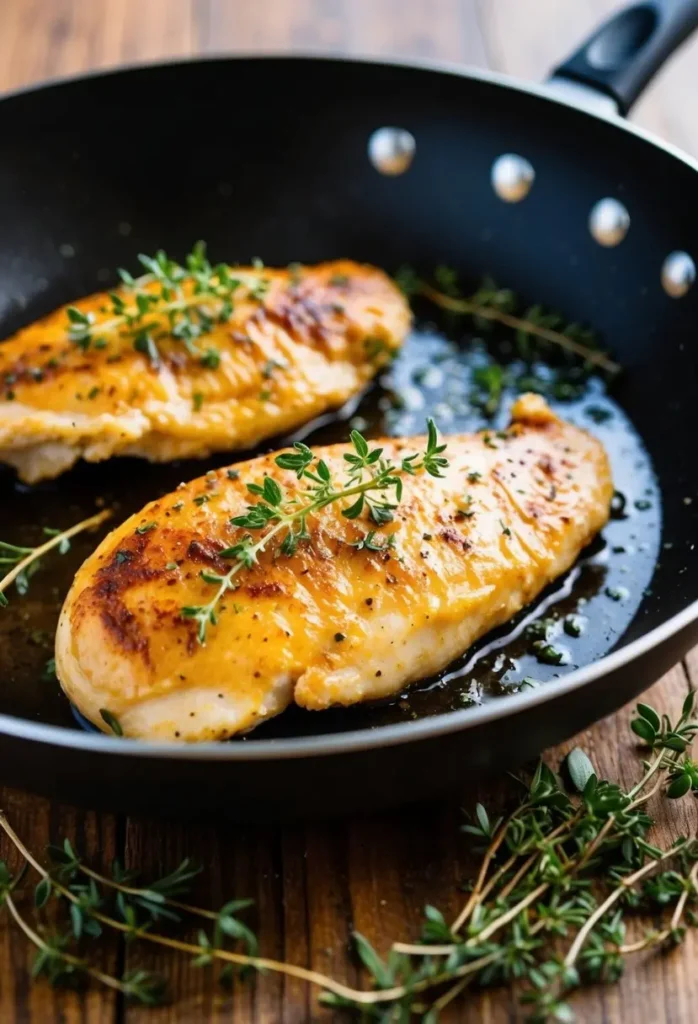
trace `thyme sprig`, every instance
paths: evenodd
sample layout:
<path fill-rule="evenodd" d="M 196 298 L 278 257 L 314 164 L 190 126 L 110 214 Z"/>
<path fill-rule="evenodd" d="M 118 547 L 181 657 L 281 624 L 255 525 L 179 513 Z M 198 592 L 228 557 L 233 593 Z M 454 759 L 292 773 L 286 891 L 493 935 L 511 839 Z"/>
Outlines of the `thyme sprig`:
<path fill-rule="evenodd" d="M 172 259 L 161 249 L 153 256 L 139 254 L 138 259 L 146 273 L 136 278 L 123 268 L 118 271 L 125 295 L 116 291 L 109 293 L 109 306 L 105 311 L 112 315 L 99 321 L 92 312 L 84 312 L 73 305 L 67 309 L 67 335 L 79 347 L 86 350 L 92 344 L 103 349 L 110 338 L 123 338 L 131 341 L 135 349 L 148 356 L 154 365 L 160 361 L 158 342 L 169 337 L 181 341 L 189 353 L 198 356 L 203 367 L 215 369 L 221 360 L 218 350 L 209 346 L 204 352 L 197 349 L 197 339 L 211 332 L 215 324 L 230 321 L 234 308 L 234 298 L 240 289 L 249 297 L 261 301 L 269 286 L 261 264 L 252 271 L 234 271 L 224 263 L 212 265 L 206 256 L 206 244 L 199 240 L 187 256 L 183 265 Z"/>
<path fill-rule="evenodd" d="M 0 607 L 6 607 L 8 602 L 5 592 L 14 582 L 20 595 L 26 593 L 30 577 L 39 567 L 39 559 L 55 547 L 62 555 L 70 549 L 70 538 L 84 531 L 95 528 L 112 515 L 111 510 L 104 510 L 62 531 L 46 527 L 43 532 L 50 538 L 43 543 L 34 547 L 24 547 L 0 541 L 0 567 L 12 567 L 0 580 Z"/>
<path fill-rule="evenodd" d="M 451 268 L 440 266 L 434 272 L 435 286 L 417 276 L 412 268 L 402 267 L 396 276 L 397 282 L 408 296 L 420 295 L 448 312 L 471 317 L 479 328 L 490 322 L 497 322 L 514 331 L 520 356 L 527 360 L 532 356 L 531 339 L 553 344 L 614 376 L 620 371 L 620 366 L 596 347 L 593 333 L 577 323 L 566 323 L 561 316 L 536 304 L 520 311 L 517 296 L 509 289 L 500 288 L 487 277 L 481 287 L 470 296 L 463 296 L 458 285 L 457 276 Z M 497 386 L 501 387 L 501 381 L 496 381 Z"/>
<path fill-rule="evenodd" d="M 53 899 L 68 912 L 68 929 L 50 935 L 31 925 L 20 910 L 18 894 L 23 871 L 13 877 L 4 862 L 0 862 L 0 900 L 37 951 L 34 971 L 54 984 L 84 975 L 145 1004 L 160 1001 L 166 989 L 162 978 L 139 971 L 119 979 L 93 967 L 80 950 L 106 927 L 125 936 L 192 956 L 195 966 L 208 967 L 218 962 L 232 968 L 277 972 L 320 987 L 322 1002 L 376 1020 L 407 1020 L 415 1013 L 429 1024 L 471 985 L 515 985 L 532 1024 L 575 1019 L 568 999 L 581 984 L 619 979 L 628 956 L 681 943 L 698 901 L 698 840 L 684 835 L 664 850 L 650 842 L 651 819 L 643 808 L 661 790 L 672 800 L 682 795 L 672 788 L 677 777 L 690 777 L 689 791 L 698 793 L 698 779 L 684 771 L 698 726 L 691 692 L 675 722 L 641 703 L 631 728 L 653 750 L 639 781 L 626 792 L 612 782 L 598 779 L 590 760 L 580 749 L 567 757 L 565 767 L 574 792 L 566 791 L 556 773 L 540 763 L 517 807 L 502 818 L 493 818 L 481 804 L 463 830 L 486 844 L 481 867 L 463 910 L 450 926 L 436 907 L 426 906 L 422 932 L 417 942 L 394 942 L 386 958 L 381 957 L 364 936 L 354 933 L 356 953 L 373 981 L 371 989 L 353 988 L 311 969 L 258 956 L 256 935 L 240 917 L 251 901 L 232 900 L 215 912 L 179 900 L 198 872 L 188 859 L 166 877 L 144 885 L 116 863 L 109 878 L 85 864 L 68 841 L 48 851 L 55 867 L 50 872 L 32 855 L 0 811 L 0 827 L 40 879 L 33 895 L 37 914 Z M 158 922 L 180 923 L 198 918 L 208 923 L 189 941 L 153 930 Z M 667 917 L 635 939 L 627 934 L 638 909 Z M 640 720 L 652 723 L 654 736 L 641 736 Z"/>
<path fill-rule="evenodd" d="M 219 557 L 232 560 L 231 569 L 225 574 L 204 570 L 201 574 L 202 580 L 217 587 L 210 601 L 203 605 L 186 605 L 179 610 L 182 617 L 193 620 L 198 624 L 197 635 L 200 644 L 205 645 L 208 626 L 217 624 L 220 603 L 227 591 L 236 589 L 239 572 L 253 567 L 274 538 L 278 538 L 278 554 L 291 558 L 300 543 L 311 541 L 307 520 L 322 509 L 336 502 L 342 503 L 341 516 L 355 521 L 366 511 L 369 521 L 377 528 L 392 522 L 394 511 L 402 497 L 403 477 L 423 471 L 438 478 L 449 462 L 443 454 L 447 445 L 440 444 L 435 423 L 430 419 L 427 425 L 427 439 L 424 451 L 404 457 L 397 463 L 384 457 L 382 448 L 372 448 L 360 432 L 353 429 L 350 439 L 353 451 L 343 454 L 347 473 L 343 482 L 334 479 L 329 465 L 302 442 L 295 442 L 292 452 L 283 452 L 274 459 L 279 468 L 292 471 L 304 486 L 290 497 L 271 476 L 265 476 L 261 483 L 248 483 L 247 490 L 259 501 L 248 505 L 245 514 L 231 518 L 230 523 L 247 531 L 237 543 L 219 552 Z M 374 551 L 379 549 L 373 528 L 367 535 L 362 546 Z"/>

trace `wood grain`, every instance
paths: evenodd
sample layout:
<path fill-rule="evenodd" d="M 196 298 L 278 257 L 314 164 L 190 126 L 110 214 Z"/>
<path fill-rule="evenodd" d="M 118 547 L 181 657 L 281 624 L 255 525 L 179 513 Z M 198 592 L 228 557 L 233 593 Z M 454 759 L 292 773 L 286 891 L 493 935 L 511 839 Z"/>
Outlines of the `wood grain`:
<path fill-rule="evenodd" d="M 15 926 L 10 925 L 4 911 L 0 928 L 0 1020 L 14 1024 L 56 1021 L 72 1024 L 88 1021 L 95 1024 L 107 1024 L 115 1019 L 117 1003 L 114 993 L 95 987 L 79 993 L 31 983 L 31 970 L 35 951 Z M 76 849 L 82 850 L 96 870 L 107 871 L 120 846 L 116 820 L 108 815 L 76 810 L 0 787 L 0 807 L 5 811 L 15 830 L 39 859 L 45 863 L 44 848 L 59 837 L 68 838 Z M 93 965 L 110 973 L 118 972 L 122 953 L 118 942 L 108 939 L 100 945 Z M 33 913 L 33 888 L 40 879 L 36 873 L 30 871 L 17 895 L 17 908 L 31 921 Z M 21 859 L 4 836 L 0 841 L 0 857 L 6 861 L 13 875 L 21 868 Z M 42 917 L 49 934 L 53 915 L 50 910 Z"/>
<path fill-rule="evenodd" d="M 115 854 L 153 875 L 170 869 L 186 854 L 205 866 L 195 897 L 205 906 L 217 907 L 233 896 L 252 896 L 257 904 L 251 916 L 265 954 L 311 966 L 354 984 L 363 979 L 348 949 L 347 936 L 356 927 L 384 952 L 394 938 L 413 938 L 424 903 L 431 902 L 454 916 L 463 897 L 459 887 L 471 873 L 474 859 L 460 830 L 464 811 L 458 806 L 416 808 L 368 820 L 279 828 L 192 827 L 85 813 L 0 788 L 0 802 L 35 852 L 57 836 L 67 836 L 103 869 Z M 0 90 L 95 67 L 195 53 L 295 50 L 425 57 L 467 62 L 538 80 L 613 4 L 608 0 L 580 0 L 572 5 L 553 0 L 265 0 L 4 0 L 0 10 Z M 87 993 L 55 992 L 45 984 L 31 985 L 27 977 L 32 954 L 24 938 L 3 919 L 0 928 L 0 1020 L 30 1024 L 122 1021 L 128 1024 L 243 1021 L 295 1024 L 328 1017 L 317 1010 L 314 993 L 298 982 L 267 975 L 225 991 L 216 988 L 208 971 L 194 968 L 185 957 L 162 956 L 153 947 L 105 945 L 105 967 L 165 969 L 179 998 L 170 1006 L 150 1011 L 124 1006 L 109 993 L 93 987 Z M 633 964 L 619 986 L 584 991 L 575 1002 L 579 1018 L 588 1024 L 646 1021 L 691 1024 L 698 995 L 698 978 L 692 968 L 698 948 L 691 934 L 682 952 Z M 690 151 L 698 153 L 698 127 L 687 99 L 698 86 L 698 39 L 675 60 L 638 105 L 637 120 Z M 636 770 L 627 707 L 546 756 L 555 765 L 573 745 L 585 746 L 601 775 L 630 782 Z M 476 997 L 447 1014 L 448 1020 L 497 1024 L 518 1019 L 510 995 L 499 992 Z M 676 710 L 691 679 L 698 682 L 698 651 L 650 690 L 647 698 L 660 710 Z M 696 826 L 694 801 L 686 800 L 672 807 L 670 821 L 659 806 L 659 837 L 665 841 Z M 464 793 L 463 807 L 471 810 L 478 799 L 495 809 L 510 790 L 506 781 Z M 3 838 L 0 853 L 14 866 L 16 858 Z"/>

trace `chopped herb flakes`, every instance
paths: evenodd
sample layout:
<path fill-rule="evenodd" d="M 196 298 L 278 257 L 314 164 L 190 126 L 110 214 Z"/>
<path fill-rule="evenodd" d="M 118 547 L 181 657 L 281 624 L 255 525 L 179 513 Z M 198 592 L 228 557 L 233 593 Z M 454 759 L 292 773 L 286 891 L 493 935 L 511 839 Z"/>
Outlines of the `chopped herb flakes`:
<path fill-rule="evenodd" d="M 220 364 L 221 358 L 219 350 L 213 347 L 209 347 L 202 355 L 200 358 L 200 362 L 203 367 L 216 370 Z"/>
<path fill-rule="evenodd" d="M 562 665 L 565 661 L 565 653 L 553 645 L 548 643 L 544 640 L 537 640 L 532 646 L 537 659 L 541 663 L 549 665 Z"/>
<path fill-rule="evenodd" d="M 116 716 L 106 708 L 100 708 L 100 715 L 103 720 L 115 735 L 121 737 L 123 736 L 123 731 L 120 722 Z"/>

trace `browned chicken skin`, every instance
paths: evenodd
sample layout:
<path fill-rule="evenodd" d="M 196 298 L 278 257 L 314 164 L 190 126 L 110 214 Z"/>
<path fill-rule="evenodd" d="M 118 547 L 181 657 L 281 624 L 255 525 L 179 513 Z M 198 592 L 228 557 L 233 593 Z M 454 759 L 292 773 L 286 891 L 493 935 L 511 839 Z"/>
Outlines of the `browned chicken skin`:
<path fill-rule="evenodd" d="M 167 320 L 154 306 L 145 317 L 158 341 L 155 351 L 141 340 L 135 348 L 133 331 L 100 332 L 100 325 L 113 321 L 113 298 L 104 292 L 75 302 L 72 308 L 94 320 L 90 330 L 96 341 L 83 347 L 70 338 L 67 306 L 22 330 L 0 345 L 0 461 L 13 465 L 26 483 L 58 475 L 79 460 L 100 461 L 115 455 L 134 455 L 157 461 L 206 456 L 212 452 L 250 447 L 264 439 L 290 430 L 357 395 L 403 341 L 411 322 L 408 304 L 384 272 L 346 260 L 287 270 L 238 268 L 229 272 L 243 282 L 233 295 L 233 311 L 223 323 L 214 318 L 210 331 L 197 338 L 194 353 L 168 332 Z M 116 290 L 117 300 L 133 305 L 133 293 L 123 287 Z M 192 286 L 183 284 L 185 299 Z"/>
<path fill-rule="evenodd" d="M 82 713 L 103 729 L 102 707 L 116 716 L 125 735 L 192 741 L 223 738 L 252 729 L 293 702 L 313 710 L 389 696 L 445 667 L 481 636 L 514 615 L 568 567 L 608 519 L 613 488 L 608 460 L 602 445 L 582 430 L 558 420 L 540 397 L 527 394 L 516 402 L 508 431 L 449 437 L 443 478 L 434 478 L 422 470 L 404 477 L 404 492 L 391 522 L 376 529 L 363 514 L 353 520 L 341 515 L 349 500 L 334 502 L 308 518 L 308 538 L 288 557 L 274 540 L 251 567 L 242 569 L 221 602 L 201 644 L 195 622 L 181 610 L 210 602 L 216 579 L 231 567 L 225 553 L 246 534 L 229 520 L 244 513 L 250 499 L 246 484 L 261 484 L 267 474 L 291 496 L 300 487 L 293 473 L 277 466 L 273 455 L 211 473 L 152 503 L 111 533 L 79 570 L 60 617 L 56 648 L 57 672 L 63 688 Z M 424 447 L 424 438 L 381 440 L 385 456 L 397 462 Z M 316 450 L 337 479 L 346 475 L 346 444 Z M 365 542 L 372 528 L 376 550 Z"/>

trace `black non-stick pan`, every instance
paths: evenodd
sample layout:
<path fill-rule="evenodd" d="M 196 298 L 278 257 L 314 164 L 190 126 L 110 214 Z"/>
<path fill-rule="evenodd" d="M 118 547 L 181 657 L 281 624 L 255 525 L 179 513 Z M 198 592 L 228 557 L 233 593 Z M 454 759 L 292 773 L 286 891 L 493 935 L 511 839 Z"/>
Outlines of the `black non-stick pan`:
<path fill-rule="evenodd" d="M 60 599 L 95 537 L 84 537 L 69 555 L 53 558 L 0 616 L 0 776 L 5 782 L 65 799 L 125 809 L 267 817 L 332 813 L 436 795 L 479 773 L 522 762 L 634 697 L 698 642 L 698 387 L 698 291 L 693 260 L 698 260 L 698 164 L 621 120 L 660 64 L 698 23 L 698 1 L 652 0 L 619 13 L 562 65 L 547 86 L 527 86 L 492 75 L 421 66 L 314 58 L 218 59 L 143 67 L 85 77 L 9 95 L 0 104 L 0 328 L 3 336 L 60 304 L 114 282 L 116 266 L 133 266 L 136 254 L 163 247 L 180 258 L 196 238 L 205 238 L 215 259 L 246 261 L 257 254 L 272 266 L 345 256 L 393 269 L 407 262 L 425 274 L 439 263 L 454 266 L 467 286 L 486 272 L 531 303 L 542 303 L 594 328 L 624 369 L 612 392 L 612 415 L 590 415 L 588 398 L 569 412 L 608 441 L 621 498 L 605 538 L 605 559 L 592 551 L 572 584 L 584 577 L 590 630 L 565 671 L 541 666 L 537 681 L 507 696 L 496 653 L 484 657 L 490 688 L 471 664 L 387 707 L 289 715 L 237 742 L 182 747 L 113 738 L 85 730 L 51 678 L 42 678 Z M 22 489 L 9 471 L 0 475 L 2 539 L 35 543 L 41 525 L 67 526 L 105 500 L 122 515 L 205 467 L 198 463 L 154 468 L 133 459 L 99 466 L 81 466 L 53 483 Z M 441 322 L 427 310 L 389 382 L 378 385 L 357 410 L 375 429 L 401 429 L 400 414 L 381 422 L 390 390 L 415 362 L 441 372 L 427 381 L 438 410 L 459 358 L 464 327 Z M 312 439 L 342 437 L 345 425 L 316 428 Z M 444 417 L 443 429 L 464 427 Z"/>

